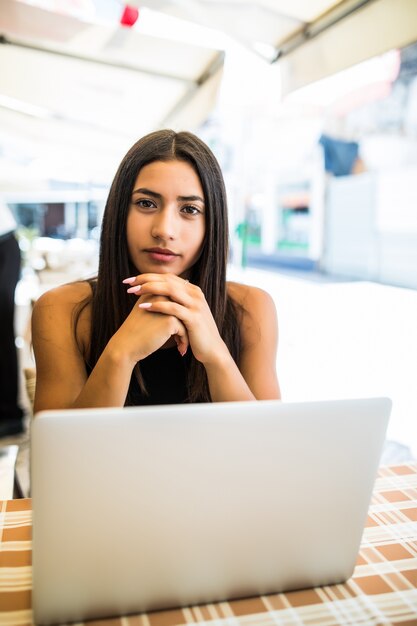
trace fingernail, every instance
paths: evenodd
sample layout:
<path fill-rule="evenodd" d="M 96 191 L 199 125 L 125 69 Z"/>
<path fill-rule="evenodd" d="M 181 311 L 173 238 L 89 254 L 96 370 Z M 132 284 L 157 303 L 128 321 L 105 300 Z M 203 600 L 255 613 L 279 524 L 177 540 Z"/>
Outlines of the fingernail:
<path fill-rule="evenodd" d="M 186 348 L 181 351 L 180 349 L 180 353 L 183 358 L 185 356 L 187 352 L 187 348 Z"/>
<path fill-rule="evenodd" d="M 142 303 L 137 306 L 140 308 L 150 308 L 152 305 L 152 303 L 148 302 L 144 302 L 146 303 Z"/>
<path fill-rule="evenodd" d="M 131 284 L 135 282 L 136 278 L 136 276 L 132 277 L 130 277 L 123 280 L 122 282 L 125 284 Z"/>
<path fill-rule="evenodd" d="M 131 288 L 127 289 L 127 293 L 136 293 L 140 291 L 141 289 L 141 285 L 137 285 L 139 286 L 129 287 Z"/>

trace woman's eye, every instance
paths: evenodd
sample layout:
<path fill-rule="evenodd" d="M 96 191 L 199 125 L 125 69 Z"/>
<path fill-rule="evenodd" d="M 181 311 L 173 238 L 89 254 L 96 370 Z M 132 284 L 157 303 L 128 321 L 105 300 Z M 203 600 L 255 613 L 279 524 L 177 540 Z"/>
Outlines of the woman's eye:
<path fill-rule="evenodd" d="M 200 209 L 191 205 L 186 205 L 188 206 L 183 206 L 181 210 L 188 215 L 196 215 L 200 213 L 201 213 Z"/>
<path fill-rule="evenodd" d="M 140 207 L 141 208 L 146 208 L 144 209 L 152 208 L 155 206 L 153 202 L 149 200 L 143 199 L 136 201 L 136 205 Z"/>

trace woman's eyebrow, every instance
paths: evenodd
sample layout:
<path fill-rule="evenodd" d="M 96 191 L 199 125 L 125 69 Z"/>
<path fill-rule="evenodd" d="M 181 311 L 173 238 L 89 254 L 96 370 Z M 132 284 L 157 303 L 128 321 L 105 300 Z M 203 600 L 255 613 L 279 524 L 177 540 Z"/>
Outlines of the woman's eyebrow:
<path fill-rule="evenodd" d="M 162 195 L 156 192 L 146 188 L 140 188 L 135 190 L 132 192 L 132 196 L 134 194 L 141 193 L 145 195 L 149 195 L 156 198 L 161 199 L 162 197 Z"/>
<path fill-rule="evenodd" d="M 188 196 L 177 196 L 177 200 L 184 201 L 198 201 L 204 204 L 204 199 L 197 195 L 192 195 Z"/>
<path fill-rule="evenodd" d="M 134 194 L 140 193 L 145 195 L 149 195 L 158 199 L 162 199 L 162 195 L 157 192 L 151 190 L 147 188 L 138 188 L 132 192 L 132 196 Z M 204 199 L 197 195 L 190 195 L 188 196 L 177 196 L 177 200 L 182 201 L 194 202 L 198 201 L 204 204 Z"/>

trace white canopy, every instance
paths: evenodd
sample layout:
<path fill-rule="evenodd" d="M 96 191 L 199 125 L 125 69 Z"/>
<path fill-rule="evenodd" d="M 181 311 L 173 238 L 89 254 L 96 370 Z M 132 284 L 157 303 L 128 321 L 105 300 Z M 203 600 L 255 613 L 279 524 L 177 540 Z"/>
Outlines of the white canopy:
<path fill-rule="evenodd" d="M 14 0 L 0 0 L 0 143 L 5 151 L 14 151 L 23 145 L 28 158 L 35 156 L 41 168 L 48 160 L 52 169 L 62 161 L 58 156 L 66 151 L 66 167 L 72 162 L 74 173 L 83 180 L 78 164 L 87 160 L 99 178 L 107 180 L 127 148 L 140 136 L 158 127 L 179 125 L 194 128 L 204 121 L 213 106 L 222 73 L 224 53 L 220 51 L 142 34 L 133 29 L 121 27 L 117 22 L 113 25 L 89 23 L 68 15 L 55 13 Z M 74 179 L 70 172 L 51 171 L 51 177 Z"/>
<path fill-rule="evenodd" d="M 112 0 L 78 0 L 73 6 L 89 2 L 95 10 L 95 22 L 41 8 L 30 3 L 62 7 L 71 0 L 0 0 L 0 145 L 5 163 L 12 152 L 24 153 L 28 160 L 35 158 L 26 174 L 29 185 L 31 176 L 48 165 L 50 177 L 83 180 L 83 170 L 88 170 L 88 177 L 108 181 L 122 155 L 135 139 L 155 128 L 167 126 L 194 129 L 206 119 L 214 105 L 222 75 L 224 53 L 220 50 L 191 43 L 191 37 L 182 42 L 173 28 L 157 37 L 146 34 L 136 27 L 126 28 L 102 18 Z M 417 40 L 417 0 L 255 0 L 129 0 L 128 4 L 139 6 L 139 24 L 142 10 L 148 9 L 218 30 L 228 34 L 280 68 L 283 94 L 394 47 L 403 46 Z M 123 5 L 114 1 L 115 8 L 121 12 Z M 21 170 L 17 168 L 17 176 L 22 184 Z M 0 188 L 2 179 L 0 162 Z"/>
<path fill-rule="evenodd" d="M 288 92 L 396 47 L 402 47 L 417 41 L 417 0 L 209 0 L 129 0 L 129 4 L 150 8 L 220 30 L 227 33 L 271 62 L 279 62 L 283 73 L 283 92 Z"/>

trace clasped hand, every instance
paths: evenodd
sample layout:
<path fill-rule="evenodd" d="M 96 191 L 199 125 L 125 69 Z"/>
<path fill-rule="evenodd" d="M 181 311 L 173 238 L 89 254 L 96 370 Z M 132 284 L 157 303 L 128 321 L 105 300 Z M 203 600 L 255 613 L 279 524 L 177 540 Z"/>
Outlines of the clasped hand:
<path fill-rule="evenodd" d="M 127 292 L 138 296 L 138 300 L 124 324 L 128 323 L 130 333 L 133 327 L 139 353 L 146 352 L 143 358 L 161 347 L 172 337 L 177 344 L 179 352 L 184 355 L 188 347 L 191 347 L 194 357 L 205 365 L 215 362 L 227 349 L 219 333 L 218 329 L 204 295 L 200 288 L 173 274 L 156 274 L 148 273 L 129 278 L 123 281 L 127 286 Z"/>

